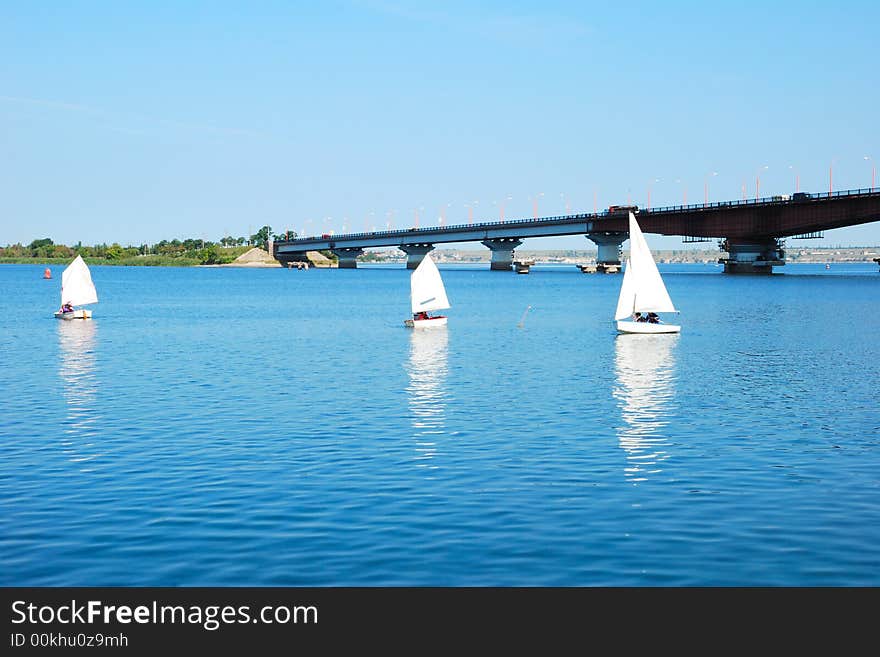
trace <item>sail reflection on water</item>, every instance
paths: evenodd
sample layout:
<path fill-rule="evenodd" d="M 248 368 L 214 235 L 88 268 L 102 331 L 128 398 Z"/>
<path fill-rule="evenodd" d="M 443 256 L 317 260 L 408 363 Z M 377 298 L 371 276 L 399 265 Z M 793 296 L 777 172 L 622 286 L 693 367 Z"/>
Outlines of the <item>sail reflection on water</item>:
<path fill-rule="evenodd" d="M 65 421 L 61 429 L 62 447 L 71 462 L 81 464 L 83 471 L 88 470 L 88 462 L 100 456 L 96 451 L 97 422 L 96 399 L 98 385 L 96 371 L 97 323 L 92 321 L 66 321 L 57 323 L 60 351 L 59 374 L 62 384 L 62 392 L 67 408 Z"/>
<path fill-rule="evenodd" d="M 416 331 L 410 333 L 410 354 L 406 367 L 409 377 L 409 384 L 406 388 L 414 437 L 416 442 L 417 459 L 422 467 L 430 467 L 429 461 L 437 455 L 437 438 L 445 432 L 445 411 L 447 400 L 446 379 L 448 371 L 448 331 L 446 326 Z"/>
<path fill-rule="evenodd" d="M 613 394 L 619 403 L 623 422 L 618 429 L 619 446 L 626 452 L 627 463 L 625 476 L 633 482 L 643 481 L 662 470 L 661 464 L 669 457 L 667 450 L 668 438 L 666 430 L 673 412 L 675 372 L 674 352 L 678 341 L 678 335 L 619 335 L 616 339 L 615 365 L 617 381 Z"/>

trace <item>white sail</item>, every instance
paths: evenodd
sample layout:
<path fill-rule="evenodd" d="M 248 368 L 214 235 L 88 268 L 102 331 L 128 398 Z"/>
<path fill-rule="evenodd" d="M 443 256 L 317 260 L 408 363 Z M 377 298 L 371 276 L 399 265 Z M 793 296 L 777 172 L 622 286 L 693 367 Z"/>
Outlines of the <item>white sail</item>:
<path fill-rule="evenodd" d="M 642 312 L 677 312 L 671 300 L 657 268 L 652 255 L 633 213 L 629 212 L 629 219 L 630 259 L 626 271 L 631 274 L 634 299 L 629 314 L 635 311 Z M 620 319 L 620 303 L 616 319 Z"/>
<path fill-rule="evenodd" d="M 414 271 L 411 277 L 411 305 L 413 313 L 432 311 L 450 308 L 445 289 L 438 269 L 428 253 L 426 254 L 419 265 Z"/>
<path fill-rule="evenodd" d="M 635 296 L 634 279 L 631 272 L 630 260 L 627 260 L 625 266 L 617 308 L 614 319 L 619 320 L 629 317 L 634 311 Z"/>
<path fill-rule="evenodd" d="M 86 305 L 98 302 L 97 292 L 91 278 L 89 268 L 79 254 L 74 261 L 62 272 L 61 304 L 68 303 L 74 306 Z"/>

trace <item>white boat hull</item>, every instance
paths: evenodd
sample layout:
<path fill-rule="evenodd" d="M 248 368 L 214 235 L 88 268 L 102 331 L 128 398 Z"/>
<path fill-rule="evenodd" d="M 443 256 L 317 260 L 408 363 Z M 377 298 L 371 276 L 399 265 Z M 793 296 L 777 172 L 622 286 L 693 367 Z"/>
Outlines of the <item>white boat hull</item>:
<path fill-rule="evenodd" d="M 645 322 L 636 322 L 623 320 L 616 322 L 618 332 L 622 333 L 641 334 L 651 334 L 680 333 L 681 326 L 662 323 L 656 324 Z"/>
<path fill-rule="evenodd" d="M 421 320 L 415 320 L 409 319 L 404 322 L 406 327 L 419 329 L 422 328 L 432 328 L 447 325 L 447 317 L 443 316 Z"/>
<path fill-rule="evenodd" d="M 70 312 L 64 313 L 59 311 L 54 314 L 56 318 L 65 320 L 82 319 L 92 319 L 92 310 L 81 309 Z"/>

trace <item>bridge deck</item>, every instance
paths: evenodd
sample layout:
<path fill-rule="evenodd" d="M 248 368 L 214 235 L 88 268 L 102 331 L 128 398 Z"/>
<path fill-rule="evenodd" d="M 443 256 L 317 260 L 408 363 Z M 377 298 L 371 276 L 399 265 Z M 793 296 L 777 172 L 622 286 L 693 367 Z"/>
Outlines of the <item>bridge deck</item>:
<path fill-rule="evenodd" d="M 644 209 L 638 209 L 638 219 L 643 232 L 697 238 L 726 238 L 732 240 L 758 240 L 774 237 L 781 238 L 872 222 L 880 220 L 880 189 L 874 188 L 827 193 L 798 195 L 794 198 L 773 197 L 760 199 Z M 297 253 L 309 250 L 358 248 L 479 241 L 488 239 L 537 237 L 609 232 L 626 233 L 628 229 L 626 210 L 478 223 L 322 236 L 299 237 L 291 240 L 275 239 L 275 252 L 280 255 Z"/>

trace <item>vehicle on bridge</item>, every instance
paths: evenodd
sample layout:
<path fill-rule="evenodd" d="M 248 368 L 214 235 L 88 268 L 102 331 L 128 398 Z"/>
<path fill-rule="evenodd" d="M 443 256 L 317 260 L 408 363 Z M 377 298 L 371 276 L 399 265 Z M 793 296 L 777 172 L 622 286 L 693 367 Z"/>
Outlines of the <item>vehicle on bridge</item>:
<path fill-rule="evenodd" d="M 638 213 L 639 209 L 637 205 L 613 205 L 608 208 L 608 214 L 626 214 L 630 212 L 634 213 Z"/>

